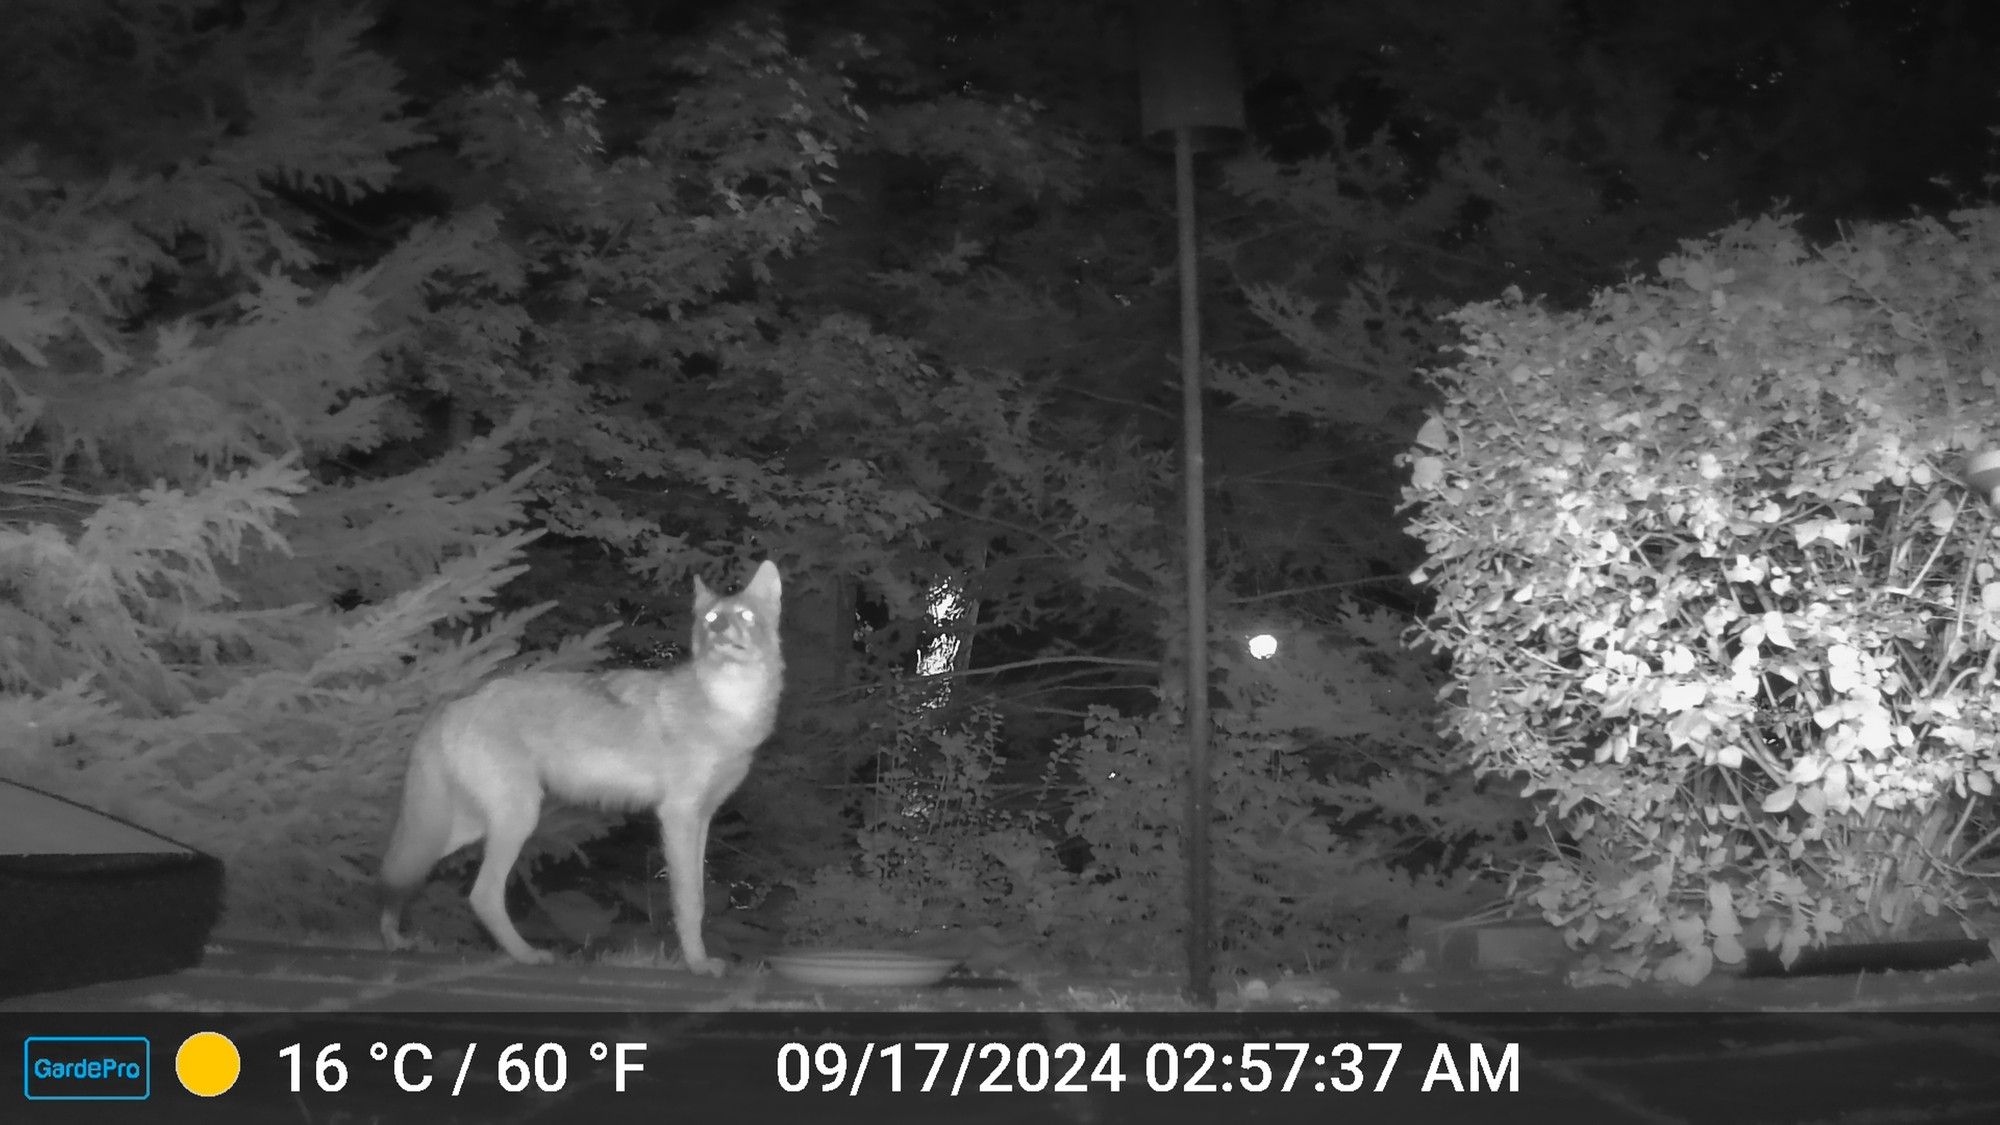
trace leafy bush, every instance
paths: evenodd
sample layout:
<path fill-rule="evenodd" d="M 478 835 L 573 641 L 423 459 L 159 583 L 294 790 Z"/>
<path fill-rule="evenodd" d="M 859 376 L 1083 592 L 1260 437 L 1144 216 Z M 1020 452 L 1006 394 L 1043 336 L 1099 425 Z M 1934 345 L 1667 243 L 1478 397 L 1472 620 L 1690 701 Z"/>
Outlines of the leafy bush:
<path fill-rule="evenodd" d="M 1045 798 L 1057 782 L 1054 770 L 1046 771 L 1025 807 L 1002 800 L 997 775 L 1003 764 L 998 716 L 988 708 L 975 708 L 966 722 L 953 726 L 932 722 L 924 704 L 935 697 L 906 680 L 895 685 L 894 724 L 877 746 L 871 779 L 863 791 L 855 860 L 822 866 L 801 882 L 788 918 L 793 934 L 839 940 L 905 936 L 938 929 L 988 929 L 1002 939 L 1039 945 L 1059 920 L 1051 916 L 1052 899 L 1063 876 L 1055 857 L 1055 842 L 1045 829 Z"/>
<path fill-rule="evenodd" d="M 1431 667 L 1400 646 L 1401 625 L 1385 613 L 1353 612 L 1336 642 L 1303 627 L 1288 629 L 1278 658 L 1254 661 L 1237 646 L 1217 646 L 1219 707 L 1211 743 L 1214 892 L 1218 964 L 1228 972 L 1374 963 L 1400 950 L 1400 922 L 1406 915 L 1468 913 L 1498 896 L 1499 885 L 1478 878 L 1482 856 L 1529 814 L 1512 796 L 1480 793 L 1470 773 L 1450 760 L 1428 724 Z M 1004 801 L 997 728 L 985 711 L 966 727 L 933 731 L 913 706 L 882 752 L 857 864 L 824 867 L 801 892 L 792 920 L 802 932 L 853 937 L 904 934 L 939 925 L 986 927 L 1062 963 L 1171 971 L 1182 964 L 1186 928 L 1185 737 L 1176 684 L 1168 683 L 1162 710 L 1137 718 L 1094 706 L 1080 734 L 1059 738 L 1024 810 Z M 1089 849 L 1080 871 L 1062 867 L 1044 809 L 1062 793 L 1062 834 Z M 1449 858 L 1432 845 L 1440 839 L 1462 845 Z"/>
<path fill-rule="evenodd" d="M 1228 972 L 1374 965 L 1401 951 L 1401 922 L 1410 914 L 1468 914 L 1498 896 L 1498 887 L 1480 878 L 1484 853 L 1506 839 L 1526 810 L 1506 796 L 1477 793 L 1470 773 L 1452 763 L 1427 721 L 1430 667 L 1398 644 L 1400 629 L 1386 613 L 1354 612 L 1336 629 L 1283 628 L 1276 658 L 1255 661 L 1239 645 L 1219 646 L 1214 654 L 1219 705 L 1213 710 L 1211 859 L 1217 966 Z M 1166 970 L 1182 958 L 1186 914 L 1184 837 L 1186 736 L 1175 685 L 1168 685 L 1165 709 L 1136 719 L 1094 709 L 1085 733 L 1067 744 L 1080 776 L 1097 780 L 1076 803 L 1069 827 L 1089 844 L 1094 861 L 1069 887 L 1061 901 L 1071 925 L 1056 934 L 1072 955 Z M 1427 847 L 1435 840 L 1461 842 L 1465 849 L 1452 860 Z"/>
<path fill-rule="evenodd" d="M 230 923 L 285 928 L 346 925 L 373 902 L 372 861 L 387 833 L 407 747 L 431 699 L 467 689 L 513 655 L 530 612 L 497 615 L 477 637 L 441 638 L 438 627 L 486 611 L 497 588 L 519 573 L 524 533 L 468 535 L 381 605 L 349 611 L 283 599 L 297 505 L 308 504 L 306 476 L 282 458 L 187 490 L 161 486 L 130 495 L 39 490 L 58 512 L 0 523 L 0 699 L 0 773 L 105 808 L 223 858 Z M 489 503 L 504 509 L 518 503 L 518 482 L 461 496 L 445 493 L 428 499 L 461 518 Z M 562 654 L 570 664 L 587 655 L 588 644 Z M 470 456 L 453 459 L 476 477 Z"/>
<path fill-rule="evenodd" d="M 1898 936 L 1982 893 L 1971 875 L 2000 828 L 1992 813 L 2000 595 L 1993 513 L 1951 477 L 1964 455 L 1993 443 L 1999 214 L 1981 210 L 1937 221 L 1865 226 L 1836 244 L 1809 250 L 1785 218 L 1741 223 L 1662 261 L 1657 279 L 1598 292 L 1587 309 L 1562 313 L 1510 297 L 1461 311 L 1462 358 L 1435 376 L 1445 399 L 1408 455 L 1410 527 L 1430 552 L 1418 575 L 1437 595 L 1421 636 L 1452 657 L 1450 728 L 1482 770 L 1519 782 L 1541 802 L 1546 828 L 1563 847 L 1526 874 L 1520 894 L 1581 941 L 1598 943 L 1611 972 L 1693 981 L 1759 943 L 1785 958 L 1846 932 Z"/>

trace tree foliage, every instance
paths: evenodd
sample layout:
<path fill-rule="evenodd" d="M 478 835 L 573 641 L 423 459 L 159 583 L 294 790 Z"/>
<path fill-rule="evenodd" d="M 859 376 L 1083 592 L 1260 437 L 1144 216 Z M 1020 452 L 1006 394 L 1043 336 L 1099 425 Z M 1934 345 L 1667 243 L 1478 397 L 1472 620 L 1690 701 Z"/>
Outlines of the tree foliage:
<path fill-rule="evenodd" d="M 410 732 L 428 705 L 496 669 L 543 607 L 494 619 L 478 637 L 443 635 L 520 574 L 530 519 L 568 551 L 592 544 L 649 592 L 754 550 L 777 558 L 806 591 L 862 585 L 900 621 L 920 620 L 930 585 L 990 555 L 994 526 L 1032 539 L 1088 585 L 1129 585 L 1105 539 L 1152 525 L 1142 497 L 1157 475 L 1145 459 L 1048 414 L 1017 374 L 950 368 L 830 302 L 792 297 L 773 265 L 802 254 L 820 225 L 833 173 L 866 125 L 842 70 L 870 53 L 853 37 L 818 40 L 807 58 L 769 16 L 716 24 L 680 41 L 663 70 L 671 95 L 614 107 L 585 85 L 544 98 L 518 66 L 406 106 L 396 68 L 362 42 L 378 25 L 360 9 L 318 20 L 280 8 L 126 10 L 42 5 L 15 29 L 24 57 L 60 58 L 109 40 L 130 60 L 112 97 L 139 117 L 86 114 L 9 153 L 4 193 L 11 293 L 1 310 L 6 428 L 19 467 L 8 487 L 25 505 L 9 524 L 25 640 L 9 646 L 8 698 L 24 731 L 9 771 L 129 812 L 231 861 L 231 907 L 266 921 L 326 921 L 362 896 Z M 903 114 L 884 142 L 1045 188 L 1064 153 L 1028 136 L 1026 110 L 1008 103 L 983 116 L 964 104 Z M 53 627 L 88 597 L 110 616 L 93 632 Z M 192 723 L 157 747 L 139 726 L 106 740 L 105 725 Z M 571 664 L 601 654 L 602 629 L 551 657 Z M 40 570 L 78 559 L 92 578 L 79 591 Z M 59 87 L 60 66 L 18 71 L 22 91 Z M 72 700 L 62 724 L 35 717 L 50 700 Z M 794 666 L 829 658 L 807 641 Z"/>
<path fill-rule="evenodd" d="M 496 589 L 520 572 L 525 476 L 509 457 L 505 426 L 404 471 L 356 474 L 350 465 L 421 429 L 398 397 L 397 346 L 428 319 L 428 289 L 480 250 L 464 232 L 422 229 L 364 270 L 330 262 L 310 200 L 348 200 L 382 190 L 398 156 L 426 135 L 400 113 L 393 66 L 358 45 L 368 19 L 352 12 L 312 21 L 266 7 L 220 23 L 200 9 L 23 5 L 8 104 L 43 89 L 62 112 L 23 128 L 37 143 L 10 149 L 0 172 L 0 268 L 8 297 L 0 305 L 0 428 L 9 449 L 4 530 L 6 644 L 0 654 L 6 772 L 130 816 L 228 861 L 231 911 L 243 921 L 323 924 L 347 917 L 383 833 L 405 741 L 429 700 L 470 685 L 512 655 L 528 613 L 493 618 L 478 636 L 438 632 L 491 609 Z M 70 86 L 104 70 L 63 71 L 108 41 L 124 66 L 100 103 Z"/>

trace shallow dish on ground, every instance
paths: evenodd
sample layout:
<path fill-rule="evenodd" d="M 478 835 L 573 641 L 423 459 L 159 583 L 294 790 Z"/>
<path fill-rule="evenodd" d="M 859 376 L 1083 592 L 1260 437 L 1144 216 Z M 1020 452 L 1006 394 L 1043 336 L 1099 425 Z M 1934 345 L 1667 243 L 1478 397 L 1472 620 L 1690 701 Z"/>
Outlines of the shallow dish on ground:
<path fill-rule="evenodd" d="M 767 962 L 782 976 L 803 984 L 833 986 L 926 986 L 939 982 L 959 963 L 958 959 L 874 949 L 802 950 L 770 957 Z"/>

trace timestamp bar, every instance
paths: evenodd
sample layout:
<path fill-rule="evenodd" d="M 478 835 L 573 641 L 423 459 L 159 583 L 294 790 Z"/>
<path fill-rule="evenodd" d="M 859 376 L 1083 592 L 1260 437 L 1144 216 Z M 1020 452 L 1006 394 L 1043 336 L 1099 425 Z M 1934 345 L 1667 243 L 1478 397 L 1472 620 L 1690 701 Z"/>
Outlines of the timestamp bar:
<path fill-rule="evenodd" d="M 1094 1044 L 988 1040 L 957 1042 L 784 1042 L 775 1054 L 777 1085 L 783 1092 L 860 1095 L 866 1092 L 965 1095 L 1117 1093 L 1129 1087 L 1157 1093 L 1383 1093 L 1388 1091 L 1518 1093 L 1520 1088 L 1520 1051 L 1518 1043 L 1440 1042 L 1407 1053 L 1403 1042 L 1244 1041 L 1233 1045 L 1198 1041 L 1114 1042 Z"/>

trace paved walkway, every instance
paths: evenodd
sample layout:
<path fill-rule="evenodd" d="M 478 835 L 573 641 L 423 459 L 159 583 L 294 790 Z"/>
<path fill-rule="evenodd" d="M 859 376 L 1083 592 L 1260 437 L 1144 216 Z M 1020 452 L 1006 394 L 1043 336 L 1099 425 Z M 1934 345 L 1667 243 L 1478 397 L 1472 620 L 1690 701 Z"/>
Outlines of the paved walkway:
<path fill-rule="evenodd" d="M 0 1011 L 588 1012 L 919 1011 L 1193 1011 L 1175 978 L 1060 976 L 923 988 L 826 988 L 796 984 L 769 972 L 739 968 L 719 980 L 672 969 L 572 963 L 549 967 L 519 965 L 500 955 L 386 954 L 380 951 L 224 940 L 211 945 L 201 966 L 181 973 L 1 1000 Z M 1273 981 L 1265 996 L 1223 984 L 1217 1005 L 1222 1011 L 1633 1012 L 1884 1012 L 1993 1013 L 2000 1027 L 2000 963 L 1992 961 L 1930 973 L 1745 979 L 1719 972 L 1695 989 L 1660 986 L 1570 988 L 1557 975 L 1514 972 L 1329 973 L 1306 981 Z"/>

